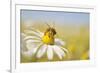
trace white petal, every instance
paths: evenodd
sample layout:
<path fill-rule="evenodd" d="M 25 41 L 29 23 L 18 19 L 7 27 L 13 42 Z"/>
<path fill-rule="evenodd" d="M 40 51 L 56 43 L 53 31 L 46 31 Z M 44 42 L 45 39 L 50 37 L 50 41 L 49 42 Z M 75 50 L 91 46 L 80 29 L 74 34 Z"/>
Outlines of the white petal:
<path fill-rule="evenodd" d="M 65 56 L 65 54 L 63 50 L 58 46 L 55 45 L 53 48 L 55 53 L 57 54 L 60 59 L 62 59 L 63 56 Z"/>
<path fill-rule="evenodd" d="M 47 53 L 48 59 L 51 60 L 53 59 L 53 47 L 49 45 L 48 44 Z"/>
<path fill-rule="evenodd" d="M 26 51 L 27 50 L 25 42 L 21 40 L 21 50 Z"/>
<path fill-rule="evenodd" d="M 44 45 L 40 47 L 38 52 L 37 53 L 37 58 L 41 58 L 44 54 L 46 52 L 47 46 L 48 45 Z"/>
<path fill-rule="evenodd" d="M 23 38 L 27 36 L 26 35 L 25 33 L 21 33 L 21 37 Z"/>
<path fill-rule="evenodd" d="M 26 30 L 23 32 L 30 34 L 34 34 L 36 36 L 41 38 L 43 36 L 39 33 L 31 30 Z"/>
<path fill-rule="evenodd" d="M 35 36 L 28 36 L 23 39 L 25 40 L 32 39 L 37 40 L 41 40 L 41 39 Z"/>
<path fill-rule="evenodd" d="M 26 51 L 22 51 L 22 53 L 25 57 L 26 56 L 30 57 L 35 54 L 38 48 L 36 48 Z"/>
<path fill-rule="evenodd" d="M 21 33 L 21 50 L 25 51 L 26 50 L 27 50 L 25 42 L 23 39 L 25 39 L 23 38 L 27 36 L 23 33 Z"/>
<path fill-rule="evenodd" d="M 64 48 L 60 46 L 65 52 L 69 54 L 69 53 L 68 49 Z"/>
<path fill-rule="evenodd" d="M 38 32 L 42 37 L 43 35 L 43 33 L 38 30 L 37 30 L 33 28 L 31 28 L 33 31 Z"/>
<path fill-rule="evenodd" d="M 22 51 L 22 54 L 25 56 L 31 57 L 33 53 L 32 53 L 31 49 L 30 51 Z"/>
<path fill-rule="evenodd" d="M 36 47 L 26 51 L 22 51 L 23 54 L 26 55 L 30 56 L 34 55 L 42 44 L 41 42 L 40 45 L 39 43 Z"/>
<path fill-rule="evenodd" d="M 37 47 L 32 49 L 32 53 L 34 54 L 38 51 L 39 47 L 43 45 L 43 43 L 40 43 L 40 45 L 39 43 Z"/>
<path fill-rule="evenodd" d="M 37 47 L 32 49 L 31 51 L 33 55 L 37 52 L 38 46 Z"/>
<path fill-rule="evenodd" d="M 26 42 L 26 46 L 28 50 L 35 48 L 39 45 L 37 44 L 40 44 L 40 41 L 34 40 L 27 40 Z"/>
<path fill-rule="evenodd" d="M 34 40 L 30 39 L 25 42 L 27 43 L 38 43 L 43 41 L 38 40 Z"/>
<path fill-rule="evenodd" d="M 62 39 L 57 39 L 56 37 L 55 42 L 56 45 L 62 45 L 60 46 L 65 45 L 64 41 L 60 40 Z"/>

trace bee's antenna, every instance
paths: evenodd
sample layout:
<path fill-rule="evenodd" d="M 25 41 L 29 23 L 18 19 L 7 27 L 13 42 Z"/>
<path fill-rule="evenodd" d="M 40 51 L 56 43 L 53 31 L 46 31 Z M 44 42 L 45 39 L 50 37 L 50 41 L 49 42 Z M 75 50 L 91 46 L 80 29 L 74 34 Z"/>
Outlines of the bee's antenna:
<path fill-rule="evenodd" d="M 49 27 L 51 27 L 49 24 L 45 22 L 45 24 Z"/>

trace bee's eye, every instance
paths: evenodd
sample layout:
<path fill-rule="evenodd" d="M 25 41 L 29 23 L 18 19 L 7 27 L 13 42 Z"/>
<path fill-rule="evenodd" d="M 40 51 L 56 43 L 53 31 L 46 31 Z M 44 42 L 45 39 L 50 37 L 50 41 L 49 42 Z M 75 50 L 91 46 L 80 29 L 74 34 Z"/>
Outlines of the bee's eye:
<path fill-rule="evenodd" d="M 54 28 L 53 31 L 52 29 L 54 36 L 56 33 L 55 29 Z"/>
<path fill-rule="evenodd" d="M 53 33 L 56 34 L 56 31 Z"/>

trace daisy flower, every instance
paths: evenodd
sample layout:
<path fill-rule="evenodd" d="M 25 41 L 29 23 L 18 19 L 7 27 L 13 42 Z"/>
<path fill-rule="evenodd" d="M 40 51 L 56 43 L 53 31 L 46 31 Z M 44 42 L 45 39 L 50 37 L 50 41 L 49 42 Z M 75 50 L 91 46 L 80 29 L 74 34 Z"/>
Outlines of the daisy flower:
<path fill-rule="evenodd" d="M 35 57 L 39 59 L 40 58 L 44 56 L 45 53 L 47 55 L 47 59 L 49 60 L 53 60 L 54 54 L 56 54 L 61 61 L 68 53 L 68 50 L 67 49 L 63 47 L 65 43 L 60 39 L 56 38 L 55 37 L 53 41 L 52 41 L 46 37 L 44 39 L 43 36 L 44 38 L 44 33 L 40 32 L 39 30 L 33 29 L 31 30 L 26 30 L 22 33 L 21 34 L 21 52 L 22 54 L 30 57 L 34 55 Z"/>

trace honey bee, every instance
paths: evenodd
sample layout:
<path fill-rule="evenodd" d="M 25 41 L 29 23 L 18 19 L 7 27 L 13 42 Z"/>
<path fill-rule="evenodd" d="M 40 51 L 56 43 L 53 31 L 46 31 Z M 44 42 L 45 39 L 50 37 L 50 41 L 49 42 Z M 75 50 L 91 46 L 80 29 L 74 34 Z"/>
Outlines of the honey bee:
<path fill-rule="evenodd" d="M 48 27 L 44 33 L 43 38 L 42 36 L 42 40 L 45 44 L 54 45 L 54 43 L 56 32 L 55 28 L 51 27 L 47 24 L 49 27 L 49 29 Z"/>

